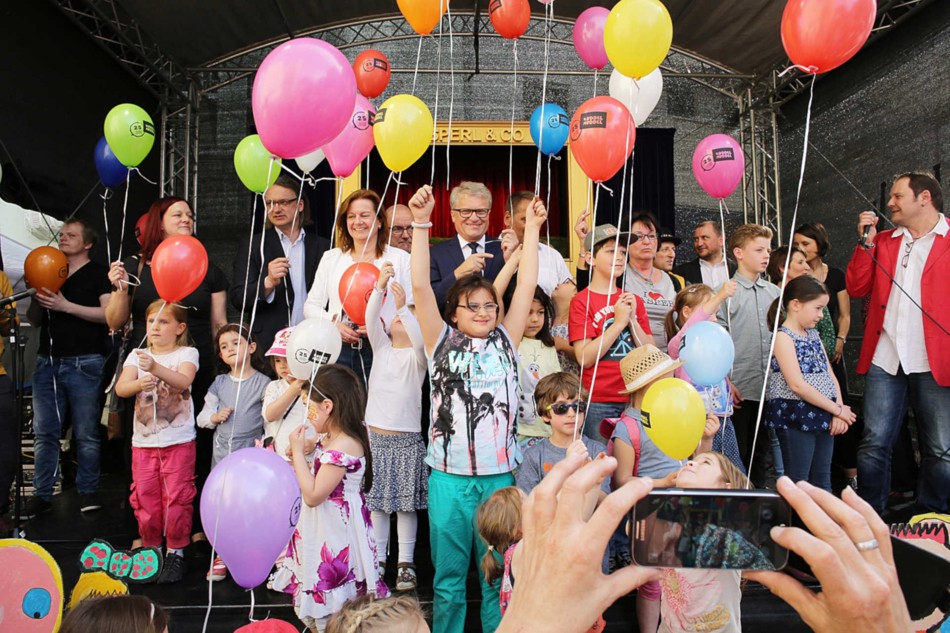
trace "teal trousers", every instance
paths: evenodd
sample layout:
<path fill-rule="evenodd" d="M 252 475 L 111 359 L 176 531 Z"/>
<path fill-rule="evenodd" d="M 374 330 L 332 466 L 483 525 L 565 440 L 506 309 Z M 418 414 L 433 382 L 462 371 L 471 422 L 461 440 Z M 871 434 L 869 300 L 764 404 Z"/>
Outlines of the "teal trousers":
<path fill-rule="evenodd" d="M 434 582 L 433 633 L 463 633 L 466 613 L 466 580 L 474 552 L 477 569 L 488 548 L 478 535 L 475 523 L 476 510 L 495 490 L 514 485 L 514 478 L 510 473 L 474 476 L 454 475 L 432 469 L 429 477 L 428 504 L 432 558 L 435 573 Z M 499 602 L 499 582 L 488 585 L 479 572 L 482 595 L 481 614 L 482 632 L 493 633 L 501 621 Z"/>

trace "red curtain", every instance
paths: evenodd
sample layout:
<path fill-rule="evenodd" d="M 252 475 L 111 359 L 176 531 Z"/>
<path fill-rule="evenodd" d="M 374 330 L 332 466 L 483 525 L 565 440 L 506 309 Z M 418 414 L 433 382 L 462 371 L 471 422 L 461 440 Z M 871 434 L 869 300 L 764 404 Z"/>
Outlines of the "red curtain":
<path fill-rule="evenodd" d="M 505 146 L 486 146 L 454 145 L 449 150 L 451 177 L 446 189 L 446 146 L 435 146 L 435 178 L 431 179 L 433 154 L 431 149 L 409 169 L 402 173 L 397 202 L 405 204 L 420 186 L 432 182 L 436 201 L 431 236 L 439 238 L 453 237 L 456 233 L 450 214 L 449 194 L 452 188 L 466 180 L 480 182 L 486 185 L 492 193 L 492 206 L 490 215 L 488 235 L 494 237 L 504 229 L 504 213 L 509 191 L 509 148 Z M 540 197 L 547 202 L 550 190 L 549 217 L 551 235 L 560 237 L 562 228 L 567 225 L 567 171 L 564 159 L 551 161 L 550 187 L 548 186 L 547 157 L 542 157 Z M 535 190 L 537 150 L 533 147 L 514 147 L 511 173 L 513 191 Z M 382 196 L 390 173 L 374 149 L 371 156 L 369 185 Z M 383 207 L 393 204 L 396 200 L 396 183 L 390 181 Z"/>

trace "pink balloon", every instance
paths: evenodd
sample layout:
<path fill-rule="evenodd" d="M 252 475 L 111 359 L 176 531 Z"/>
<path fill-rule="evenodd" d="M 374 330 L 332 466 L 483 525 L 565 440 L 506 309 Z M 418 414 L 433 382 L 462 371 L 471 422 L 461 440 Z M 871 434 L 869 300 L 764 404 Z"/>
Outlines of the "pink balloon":
<path fill-rule="evenodd" d="M 604 44 L 604 29 L 606 20 L 610 12 L 606 7 L 595 6 L 587 9 L 579 15 L 573 28 L 573 41 L 577 53 L 590 68 L 599 70 L 604 68 L 609 61 Z"/>
<path fill-rule="evenodd" d="M 322 148 L 333 173 L 339 177 L 348 177 L 375 146 L 374 134 L 372 125 L 375 114 L 375 109 L 369 100 L 361 95 L 357 95 L 350 120 L 336 137 Z"/>
<path fill-rule="evenodd" d="M 695 150 L 692 159 L 692 170 L 697 181 L 706 193 L 717 199 L 723 199 L 732 194 L 741 180 L 744 172 L 745 164 L 744 154 L 738 142 L 731 137 L 723 134 L 713 134 L 700 141 Z"/>
<path fill-rule="evenodd" d="M 252 108 L 256 127 L 262 142 L 269 151 L 283 158 L 291 159 L 311 153 L 333 139 L 349 121 L 357 93 L 355 76 L 348 60 L 337 48 L 319 39 L 303 37 L 282 44 L 269 53 L 261 64 L 255 78 L 252 91 Z"/>

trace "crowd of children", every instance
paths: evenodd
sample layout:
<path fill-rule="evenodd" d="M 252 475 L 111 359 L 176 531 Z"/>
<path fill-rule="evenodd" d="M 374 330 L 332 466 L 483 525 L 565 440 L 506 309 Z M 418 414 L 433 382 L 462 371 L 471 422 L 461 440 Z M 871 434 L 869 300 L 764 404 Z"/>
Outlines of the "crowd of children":
<path fill-rule="evenodd" d="M 430 187 L 423 187 L 412 197 L 411 289 L 396 283 L 393 264 L 385 261 L 366 305 L 366 333 L 375 358 L 366 381 L 341 365 L 322 365 L 307 381 L 293 377 L 286 357 L 291 328 L 280 330 L 265 355 L 243 325 L 229 324 L 218 331 L 214 340 L 221 367 L 198 412 L 189 391 L 198 367 L 198 352 L 188 345 L 186 310 L 158 300 L 147 309 L 148 346 L 129 355 L 116 386 L 117 395 L 135 398 L 131 499 L 143 545 L 168 549 L 159 583 L 182 579 L 195 493 L 195 425 L 215 430 L 212 467 L 236 450 L 257 445 L 284 457 L 296 475 L 304 504 L 297 527 L 267 587 L 292 594 L 297 615 L 313 631 L 385 630 L 388 614 L 398 614 L 409 630 L 425 630 L 421 611 L 410 601 L 385 601 L 391 525 L 395 517 L 397 551 L 394 590 L 416 590 L 415 550 L 419 510 L 428 510 L 434 577 L 434 631 L 461 631 L 465 622 L 466 579 L 474 550 L 481 563 L 481 623 L 486 632 L 497 628 L 519 573 L 522 501 L 559 462 L 576 453 L 594 461 L 608 454 L 617 460 L 616 472 L 585 496 L 581 513 L 589 517 L 607 495 L 636 477 L 651 477 L 658 486 L 736 488 L 748 485 L 744 474 L 751 459 L 753 478 L 770 466 L 829 491 L 832 435 L 844 432 L 856 417 L 844 401 L 816 327 L 827 316 L 828 290 L 805 270 L 795 249 L 780 306 L 779 287 L 762 278 L 769 264 L 772 232 L 755 224 L 734 230 L 728 247 L 739 268 L 719 289 L 696 283 L 677 292 L 663 324 L 669 352 L 658 350 L 642 299 L 619 288 L 631 236 L 610 225 L 595 226 L 582 237 L 589 282 L 579 293 L 573 281 L 560 282 L 549 295 L 537 285 L 539 237 L 547 212 L 537 197 L 526 206 L 522 243 L 513 250 L 493 284 L 479 275 L 462 276 L 449 291 L 445 305 L 439 305 L 429 281 L 429 220 L 435 203 Z M 709 631 L 739 630 L 739 575 L 734 572 L 669 570 L 639 588 L 636 605 L 640 631 L 685 631 L 701 620 Z M 702 438 L 686 465 L 664 453 L 648 436 L 640 410 L 652 384 L 674 375 L 694 385 L 707 409 Z M 717 319 L 733 337 L 737 358 L 729 376 L 710 386 L 693 381 L 679 358 L 682 341 L 692 326 Z M 606 574 L 631 564 L 628 526 L 621 522 L 602 558 Z M 223 580 L 228 573 L 224 562 L 216 558 L 207 579 Z M 781 322 L 771 353 L 770 308 Z M 760 393 L 765 397 L 762 431 L 756 434 Z M 391 295 L 396 311 L 383 319 L 383 301 Z M 431 404 L 431 418 L 423 421 L 425 399 Z M 603 630 L 602 616 L 589 629 Z M 431 392 L 423 394 L 427 373 Z"/>

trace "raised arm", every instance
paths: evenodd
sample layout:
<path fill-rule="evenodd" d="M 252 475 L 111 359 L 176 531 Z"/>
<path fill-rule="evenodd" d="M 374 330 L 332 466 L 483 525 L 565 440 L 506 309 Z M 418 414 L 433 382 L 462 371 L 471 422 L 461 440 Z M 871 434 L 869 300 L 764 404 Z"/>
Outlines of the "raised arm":
<path fill-rule="evenodd" d="M 428 240 L 431 215 L 434 208 L 434 199 L 431 186 L 423 185 L 413 196 L 408 203 L 413 216 L 413 233 L 411 251 L 411 274 L 413 294 L 415 299 L 416 313 L 427 352 L 431 353 L 434 349 L 444 325 L 434 291 L 430 282 L 430 257 Z"/>
<path fill-rule="evenodd" d="M 538 255 L 540 230 L 547 218 L 547 210 L 539 197 L 535 197 L 526 209 L 525 228 L 521 259 L 518 271 L 518 279 L 515 291 L 503 323 L 511 338 L 516 344 L 521 340 L 537 285 L 538 273 Z"/>

